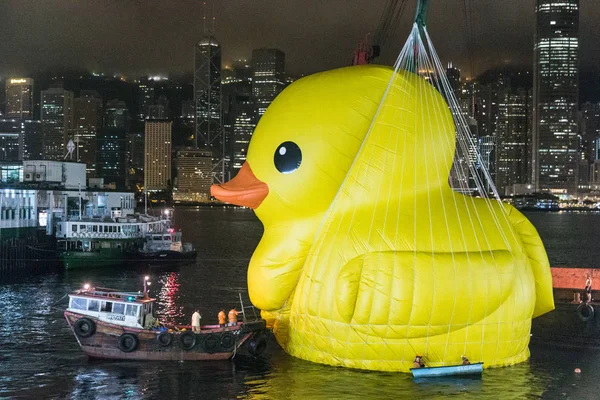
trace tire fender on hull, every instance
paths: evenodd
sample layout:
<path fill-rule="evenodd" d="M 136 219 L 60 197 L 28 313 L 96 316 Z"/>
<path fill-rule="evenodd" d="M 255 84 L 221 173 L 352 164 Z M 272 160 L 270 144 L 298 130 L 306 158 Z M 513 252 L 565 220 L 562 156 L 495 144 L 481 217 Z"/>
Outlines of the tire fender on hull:
<path fill-rule="evenodd" d="M 95 333 L 96 329 L 96 325 L 94 321 L 88 318 L 83 317 L 77 320 L 74 325 L 74 330 L 77 336 L 82 338 L 86 338 L 91 336 Z"/>
<path fill-rule="evenodd" d="M 248 343 L 248 350 L 252 356 L 257 356 L 261 354 L 266 350 L 267 344 L 266 339 L 262 336 L 258 336 L 260 337 L 252 338 Z"/>
<path fill-rule="evenodd" d="M 220 341 L 217 335 L 211 334 L 205 340 L 203 346 L 204 350 L 209 353 L 213 353 L 216 351 L 218 344 L 219 346 Z"/>
<path fill-rule="evenodd" d="M 196 336 L 193 332 L 189 331 L 186 331 L 181 334 L 179 338 L 180 344 L 181 342 L 181 347 L 185 350 L 189 350 L 193 349 L 196 345 L 197 344 L 197 340 Z"/>
<path fill-rule="evenodd" d="M 161 347 L 168 347 L 172 342 L 172 335 L 168 332 L 161 332 L 156 336 L 157 341 Z"/>
<path fill-rule="evenodd" d="M 589 304 L 585 303 L 584 304 L 580 304 L 577 308 L 576 312 L 581 321 L 586 322 L 593 320 L 595 315 L 595 311 L 593 306 Z"/>
<path fill-rule="evenodd" d="M 119 337 L 118 342 L 118 348 L 125 353 L 129 353 L 134 351 L 137 349 L 139 341 L 136 335 L 131 333 L 124 333 Z"/>
<path fill-rule="evenodd" d="M 221 340 L 220 343 L 223 348 L 228 350 L 232 348 L 235 344 L 235 339 L 234 335 L 228 332 L 226 332 L 221 336 Z"/>

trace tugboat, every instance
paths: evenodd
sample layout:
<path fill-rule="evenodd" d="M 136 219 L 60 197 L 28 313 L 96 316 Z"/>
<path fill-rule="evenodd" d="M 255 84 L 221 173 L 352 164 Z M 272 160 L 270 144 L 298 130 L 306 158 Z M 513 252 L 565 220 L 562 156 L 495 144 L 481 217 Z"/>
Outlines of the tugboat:
<path fill-rule="evenodd" d="M 145 235 L 143 243 L 140 248 L 133 248 L 127 251 L 128 257 L 132 259 L 139 260 L 165 261 L 196 260 L 197 251 L 191 243 L 182 243 L 182 232 L 176 232 L 170 228 L 161 233 L 149 233 Z"/>
<path fill-rule="evenodd" d="M 153 315 L 153 306 L 156 300 L 148 296 L 147 292 L 126 292 L 105 288 L 94 288 L 87 285 L 82 289 L 69 294 L 69 305 L 64 315 L 82 350 L 91 358 L 139 360 L 225 360 L 234 357 L 242 347 L 246 347 L 250 354 L 255 355 L 262 353 L 267 345 L 263 334 L 266 328 L 266 322 L 255 315 L 252 321 L 246 319 L 246 309 L 255 309 L 241 305 L 243 313 L 243 321 L 230 326 L 210 325 L 201 326 L 200 332 L 193 332 L 190 326 L 179 325 L 163 326 Z"/>

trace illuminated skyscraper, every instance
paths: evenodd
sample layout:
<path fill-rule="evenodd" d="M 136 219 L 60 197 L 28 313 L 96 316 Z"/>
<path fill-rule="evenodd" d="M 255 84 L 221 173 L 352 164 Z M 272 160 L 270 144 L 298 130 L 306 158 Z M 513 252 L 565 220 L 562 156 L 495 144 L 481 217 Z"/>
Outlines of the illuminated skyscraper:
<path fill-rule="evenodd" d="M 232 176 L 235 176 L 245 161 L 250 140 L 256 124 L 256 108 L 252 98 L 252 67 L 244 60 L 239 60 L 233 63 L 232 67 L 224 71 L 229 75 L 223 79 L 223 104 L 224 128 L 227 133 L 228 143 L 229 157 Z"/>
<path fill-rule="evenodd" d="M 177 175 L 177 184 L 173 194 L 173 200 L 177 201 L 192 202 L 204 202 L 210 200 L 210 189 L 212 182 L 212 155 L 210 151 L 187 148 L 186 149 L 177 151 L 176 161 Z"/>
<path fill-rule="evenodd" d="M 126 183 L 127 163 L 127 134 L 130 122 L 130 114 L 127 106 L 125 102 L 118 100 L 112 100 L 107 103 L 104 116 L 104 127 L 99 131 L 97 139 L 96 160 L 97 176 L 104 179 L 104 184 L 114 184 L 116 188 L 123 189 Z"/>
<path fill-rule="evenodd" d="M 33 93 L 33 79 L 27 78 L 12 78 L 6 80 L 6 110 L 5 117 L 10 119 L 14 118 L 27 119 L 32 119 L 33 115 L 33 103 L 32 99 Z"/>
<path fill-rule="evenodd" d="M 257 109 L 257 117 L 260 119 L 265 112 L 267 108 L 275 98 L 286 86 L 285 67 L 285 55 L 281 50 L 275 49 L 255 49 L 252 53 L 252 66 L 253 70 L 252 85 L 252 93 Z"/>
<path fill-rule="evenodd" d="M 153 82 L 147 79 L 145 79 L 139 84 L 138 89 L 138 101 L 137 99 L 138 112 L 137 119 L 144 120 L 148 114 L 148 107 L 154 104 L 154 91 Z"/>
<path fill-rule="evenodd" d="M 96 171 L 96 143 L 98 132 L 102 126 L 103 113 L 102 100 L 99 94 L 95 91 L 88 91 L 82 90 L 79 97 L 74 100 L 74 118 L 75 122 L 74 137 L 74 142 L 77 147 L 76 154 L 78 161 L 86 164 L 86 171 L 87 177 L 95 177 Z"/>
<path fill-rule="evenodd" d="M 225 166 L 224 159 L 225 153 L 224 149 L 225 143 L 222 130 L 221 111 L 221 47 L 212 34 L 208 34 L 195 45 L 194 90 L 196 117 L 195 130 L 195 148 L 210 149 L 213 153 L 213 168 L 215 181 L 222 183 L 225 179 Z"/>
<path fill-rule="evenodd" d="M 513 90 L 505 88 L 499 91 L 498 100 L 498 115 L 496 129 L 496 138 L 497 142 L 496 153 L 496 178 L 495 183 L 500 194 L 509 194 L 513 185 L 527 184 L 531 173 L 529 163 L 531 147 L 530 141 L 531 125 L 531 91 L 523 89 Z"/>
<path fill-rule="evenodd" d="M 44 138 L 43 137 L 44 158 L 50 160 L 62 160 L 67 153 L 66 144 L 68 140 L 68 136 L 72 131 L 74 119 L 73 116 L 73 104 L 74 100 L 73 93 L 61 87 L 52 87 L 48 89 L 41 91 L 41 116 Z"/>
<path fill-rule="evenodd" d="M 536 9 L 536 28 L 534 44 L 534 92 L 533 96 L 534 112 L 532 151 L 532 182 L 536 190 L 546 191 L 556 194 L 573 194 L 577 193 L 578 168 L 580 156 L 577 129 L 578 91 L 578 56 L 579 0 L 537 0 Z"/>
<path fill-rule="evenodd" d="M 167 190 L 171 182 L 171 154 L 172 132 L 172 121 L 145 120 L 145 160 L 144 171 L 145 177 L 144 182 L 145 190 L 149 191 L 162 190 Z"/>

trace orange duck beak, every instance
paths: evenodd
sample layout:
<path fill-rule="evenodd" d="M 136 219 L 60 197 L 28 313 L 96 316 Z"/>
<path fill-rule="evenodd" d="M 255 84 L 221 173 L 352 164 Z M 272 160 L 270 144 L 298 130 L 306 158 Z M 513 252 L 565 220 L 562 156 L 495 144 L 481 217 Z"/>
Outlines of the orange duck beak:
<path fill-rule="evenodd" d="M 267 184 L 259 180 L 253 173 L 248 163 L 246 161 L 242 166 L 235 178 L 223 184 L 211 186 L 211 195 L 222 201 L 240 206 L 244 206 L 256 209 L 268 195 L 269 189 Z"/>

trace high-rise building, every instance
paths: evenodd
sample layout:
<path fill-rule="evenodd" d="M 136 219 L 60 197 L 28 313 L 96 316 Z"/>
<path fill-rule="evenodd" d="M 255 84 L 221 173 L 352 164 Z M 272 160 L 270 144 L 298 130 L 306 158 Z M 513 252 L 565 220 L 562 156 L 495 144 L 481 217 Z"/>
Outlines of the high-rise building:
<path fill-rule="evenodd" d="M 461 74 L 459 69 L 453 66 L 454 65 L 450 62 L 447 67 L 446 71 L 446 75 L 451 87 L 457 97 L 458 97 L 459 91 L 461 87 Z"/>
<path fill-rule="evenodd" d="M 88 178 L 95 177 L 96 171 L 96 153 L 97 135 L 103 124 L 103 113 L 102 100 L 99 94 L 95 91 L 90 91 L 82 90 L 79 97 L 74 99 L 74 116 L 75 126 L 73 135 L 76 148 L 76 154 L 78 162 L 82 162 L 86 164 L 86 174 Z"/>
<path fill-rule="evenodd" d="M 154 104 L 154 91 L 153 82 L 147 79 L 146 79 L 139 83 L 137 94 L 138 98 L 137 102 L 138 112 L 137 116 L 139 120 L 143 120 L 147 117 L 148 113 L 148 107 Z"/>
<path fill-rule="evenodd" d="M 187 148 L 176 152 L 177 183 L 173 193 L 173 200 L 177 201 L 192 202 L 204 202 L 210 200 L 210 187 L 212 183 L 212 152 L 205 150 Z"/>
<path fill-rule="evenodd" d="M 99 132 L 97 136 L 96 153 L 96 164 L 97 176 L 104 179 L 105 185 L 113 185 L 119 189 L 124 189 L 126 184 L 127 162 L 127 134 L 130 123 L 130 116 L 128 108 L 124 101 L 116 100 L 111 100 L 106 105 L 104 115 L 104 126 Z"/>
<path fill-rule="evenodd" d="M 194 143 L 196 148 L 205 148 L 213 151 L 213 169 L 215 173 L 214 177 L 216 181 L 221 182 L 225 180 L 224 148 L 225 142 L 222 129 L 221 112 L 221 47 L 212 34 L 208 34 L 195 45 L 194 88 L 194 94 L 196 114 L 195 133 Z"/>
<path fill-rule="evenodd" d="M 133 190 L 143 186 L 144 180 L 144 133 L 129 133 L 127 136 L 127 169 L 128 167 L 126 183 L 127 188 Z"/>
<path fill-rule="evenodd" d="M 167 114 L 165 109 L 163 105 L 157 105 L 151 105 L 147 107 L 148 110 L 147 119 L 156 120 L 156 119 L 160 120 L 165 119 L 167 118 Z"/>
<path fill-rule="evenodd" d="M 66 145 L 68 140 L 68 136 L 72 131 L 74 119 L 73 116 L 73 103 L 74 101 L 73 92 L 66 90 L 60 86 L 41 91 L 41 116 L 44 138 L 43 136 L 44 158 L 50 160 L 62 160 L 67 153 Z"/>
<path fill-rule="evenodd" d="M 22 122 L 23 144 L 23 160 L 42 160 L 44 155 L 43 136 L 43 126 L 41 120 L 26 120 Z"/>
<path fill-rule="evenodd" d="M 248 64 L 246 60 L 239 60 L 233 63 L 231 67 L 225 70 L 223 84 L 223 115 L 224 127 L 228 141 L 228 162 L 232 176 L 235 176 L 245 161 L 249 143 L 256 124 L 256 108 L 252 96 L 252 67 Z"/>
<path fill-rule="evenodd" d="M 15 161 L 23 159 L 23 137 L 22 126 L 24 122 L 20 119 L 0 119 L 0 161 Z"/>
<path fill-rule="evenodd" d="M 6 80 L 6 109 L 5 118 L 33 119 L 33 86 L 34 80 L 29 78 L 11 78 Z"/>
<path fill-rule="evenodd" d="M 43 157 L 43 138 L 42 125 L 41 121 L 37 120 L 9 119 L 0 119 L 0 159 L 8 161 L 23 160 L 41 160 Z"/>
<path fill-rule="evenodd" d="M 590 162 L 594 162 L 596 160 L 595 155 L 595 143 L 597 138 L 600 137 L 600 103 L 596 103 L 586 102 L 580 106 L 579 120 L 579 124 L 582 142 L 582 151 L 584 154 L 584 158 Z"/>
<path fill-rule="evenodd" d="M 171 184 L 171 154 L 172 132 L 172 121 L 145 120 L 145 151 L 144 174 L 144 186 L 146 191 L 155 191 L 168 189 Z"/>
<path fill-rule="evenodd" d="M 496 162 L 496 176 L 495 183 L 500 193 L 505 194 L 512 193 L 511 186 L 529 183 L 531 174 L 529 165 L 531 146 L 530 142 L 532 117 L 532 96 L 531 91 L 524 89 L 511 90 L 510 88 L 505 88 L 499 91 L 498 100 L 498 115 L 496 135 L 497 143 L 495 162 Z"/>
<path fill-rule="evenodd" d="M 534 91 L 533 98 L 534 108 L 532 166 L 532 182 L 535 189 L 556 194 L 573 194 L 577 192 L 580 155 L 577 127 L 578 95 L 578 66 L 579 0 L 536 0 L 536 27 L 534 43 Z"/>
<path fill-rule="evenodd" d="M 252 85 L 252 92 L 257 109 L 257 117 L 260 118 L 265 112 L 267 108 L 275 98 L 283 89 L 286 85 L 285 66 L 285 54 L 281 50 L 275 49 L 264 49 L 253 49 L 252 56 L 252 66 L 253 70 Z"/>
<path fill-rule="evenodd" d="M 117 99 L 107 102 L 105 109 L 104 122 L 104 126 L 108 128 L 114 128 L 128 130 L 130 125 L 130 115 L 129 110 L 125 102 Z"/>

